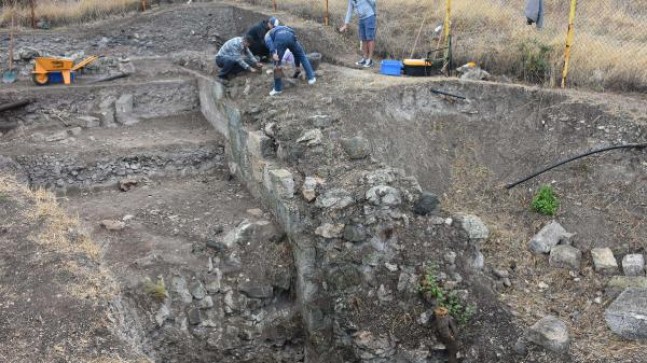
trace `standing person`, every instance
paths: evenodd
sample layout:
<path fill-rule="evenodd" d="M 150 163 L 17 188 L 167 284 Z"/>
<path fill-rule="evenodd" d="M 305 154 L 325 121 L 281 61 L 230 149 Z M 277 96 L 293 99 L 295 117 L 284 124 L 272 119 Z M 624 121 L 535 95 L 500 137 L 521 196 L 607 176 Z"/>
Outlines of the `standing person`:
<path fill-rule="evenodd" d="M 432 325 L 433 330 L 438 340 L 445 345 L 448 355 L 448 363 L 457 363 L 457 355 L 458 347 L 456 339 L 458 332 L 456 324 L 453 318 L 449 313 L 448 309 L 444 307 L 438 307 L 434 309 L 434 318 Z"/>
<path fill-rule="evenodd" d="M 275 67 L 280 69 L 282 65 L 282 59 L 286 50 L 290 50 L 293 54 L 296 67 L 302 64 L 308 80 L 308 84 L 313 85 L 316 81 L 314 70 L 306 56 L 305 51 L 300 43 L 297 39 L 294 30 L 289 27 L 280 25 L 278 26 L 273 26 L 270 31 L 266 34 L 265 39 L 266 44 L 275 63 Z M 282 89 L 282 81 L 280 77 L 274 77 L 274 86 L 269 96 L 281 95 Z"/>
<path fill-rule="evenodd" d="M 247 31 L 247 37 L 251 39 L 249 48 L 252 53 L 257 56 L 262 60 L 266 60 L 269 56 L 269 50 L 266 45 L 264 39 L 265 35 L 271 28 L 279 25 L 279 20 L 275 17 L 270 17 L 269 19 L 265 19 L 261 21 L 252 27 Z"/>
<path fill-rule="evenodd" d="M 376 22 L 376 0 L 348 0 L 348 6 L 343 26 L 339 28 L 339 32 L 345 32 L 347 29 L 352 16 L 353 11 L 358 15 L 359 21 L 359 25 L 358 29 L 359 37 L 362 43 L 362 47 L 363 55 L 361 59 L 354 64 L 366 68 L 374 67 L 374 63 L 372 59 L 375 46 Z"/>
<path fill-rule="evenodd" d="M 236 37 L 225 42 L 218 52 L 215 58 L 216 65 L 221 68 L 217 78 L 224 83 L 226 83 L 228 77 L 246 70 L 254 73 L 257 72 L 256 68 L 262 68 L 262 64 L 258 62 L 254 56 L 248 48 L 252 40 L 246 36 L 244 37 Z"/>

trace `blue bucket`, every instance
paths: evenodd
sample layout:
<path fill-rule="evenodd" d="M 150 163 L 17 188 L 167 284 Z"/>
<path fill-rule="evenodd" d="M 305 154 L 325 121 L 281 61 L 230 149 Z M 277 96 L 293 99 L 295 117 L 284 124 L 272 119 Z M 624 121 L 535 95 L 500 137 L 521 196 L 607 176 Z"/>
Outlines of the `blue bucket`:
<path fill-rule="evenodd" d="M 400 76 L 403 66 L 402 62 L 399 60 L 382 60 L 380 66 L 380 73 L 385 75 Z"/>
<path fill-rule="evenodd" d="M 63 76 L 61 72 L 53 71 L 55 72 L 49 72 L 48 75 L 48 80 L 49 84 L 60 84 L 64 83 L 64 81 Z M 76 75 L 75 72 L 71 72 L 71 76 L 70 79 L 72 83 L 76 79 Z"/>

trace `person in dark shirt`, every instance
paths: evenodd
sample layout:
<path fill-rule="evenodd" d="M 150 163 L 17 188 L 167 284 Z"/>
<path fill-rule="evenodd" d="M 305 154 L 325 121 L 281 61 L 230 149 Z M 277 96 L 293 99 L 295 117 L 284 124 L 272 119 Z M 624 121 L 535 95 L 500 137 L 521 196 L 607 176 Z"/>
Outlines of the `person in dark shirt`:
<path fill-rule="evenodd" d="M 258 57 L 263 61 L 268 60 L 270 55 L 269 50 L 266 45 L 264 39 L 266 33 L 274 26 L 278 26 L 279 22 L 277 18 L 273 17 L 268 18 L 261 21 L 252 27 L 247 31 L 247 36 L 251 41 L 249 48 L 254 55 Z"/>

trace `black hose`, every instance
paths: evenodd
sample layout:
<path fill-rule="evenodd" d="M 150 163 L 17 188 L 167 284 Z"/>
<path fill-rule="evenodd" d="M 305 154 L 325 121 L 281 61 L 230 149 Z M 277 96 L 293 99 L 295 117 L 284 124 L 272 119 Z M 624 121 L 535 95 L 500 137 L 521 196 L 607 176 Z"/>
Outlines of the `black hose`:
<path fill-rule="evenodd" d="M 629 144 L 612 146 L 590 151 L 561 161 L 532 174 L 532 175 L 512 183 L 506 184 L 506 189 L 510 189 L 545 172 L 562 165 L 580 158 L 594 154 L 602 152 L 616 149 L 631 148 L 643 148 L 647 147 L 647 143 L 638 143 L 636 144 Z"/>
<path fill-rule="evenodd" d="M 437 94 L 453 97 L 460 99 L 466 99 L 466 97 L 449 93 L 442 91 L 434 89 L 430 89 L 431 92 Z"/>
<path fill-rule="evenodd" d="M 23 99 L 25 100 L 22 100 L 10 103 L 0 105 L 0 112 L 6 111 L 22 107 L 27 105 L 31 103 L 32 101 L 28 99 Z"/>
<path fill-rule="evenodd" d="M 89 83 L 93 83 L 91 84 L 109 81 L 126 77 L 130 76 L 129 75 L 128 73 L 117 73 L 117 74 L 106 76 L 102 78 L 97 79 L 92 82 Z"/>

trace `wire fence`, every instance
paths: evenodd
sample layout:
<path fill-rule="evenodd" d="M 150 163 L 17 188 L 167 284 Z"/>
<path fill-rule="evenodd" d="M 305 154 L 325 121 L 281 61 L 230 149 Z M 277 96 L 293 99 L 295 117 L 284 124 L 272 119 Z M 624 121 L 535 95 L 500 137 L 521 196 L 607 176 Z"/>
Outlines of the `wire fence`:
<path fill-rule="evenodd" d="M 456 64 L 473 61 L 491 73 L 530 83 L 538 83 L 551 87 L 579 87 L 597 90 L 647 91 L 647 0 L 542 0 L 543 25 L 539 28 L 536 22 L 529 24 L 525 12 L 527 0 L 403 0 L 397 1 L 377 0 L 378 18 L 378 37 L 376 43 L 376 52 L 383 57 L 396 58 L 418 57 L 444 44 L 444 32 L 437 31 L 449 15 L 453 57 Z M 286 11 L 333 26 L 340 26 L 349 0 L 249 0 L 241 1 L 270 7 L 274 10 Z M 566 51 L 567 31 L 572 30 L 570 52 Z M 566 75 L 566 53 L 570 53 Z M 569 28 L 569 18 L 573 23 Z"/>

